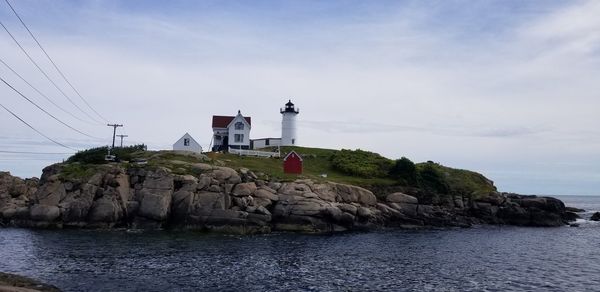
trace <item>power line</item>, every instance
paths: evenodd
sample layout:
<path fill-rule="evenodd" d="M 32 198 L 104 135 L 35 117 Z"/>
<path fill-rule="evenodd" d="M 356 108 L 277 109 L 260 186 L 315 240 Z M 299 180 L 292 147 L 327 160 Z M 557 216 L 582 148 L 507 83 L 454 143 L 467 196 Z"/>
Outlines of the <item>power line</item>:
<path fill-rule="evenodd" d="M 80 111 L 85 114 L 89 118 L 97 123 L 102 123 L 97 120 L 90 115 L 80 107 L 54 82 L 48 75 L 38 64 L 29 54 L 12 34 L 4 24 L 0 20 L 0 24 L 13 40 L 17 45 L 20 49 L 34 65 L 45 77 L 63 96 Z"/>
<path fill-rule="evenodd" d="M 66 155 L 73 154 L 76 152 L 39 152 L 21 151 L 14 151 L 4 150 L 0 150 L 0 153 L 15 154 L 31 154 L 50 155 Z"/>
<path fill-rule="evenodd" d="M 24 22 L 20 16 L 13 7 L 8 0 L 4 0 L 8 5 L 32 38 L 33 38 L 36 43 L 43 52 L 48 59 L 52 64 L 56 70 L 71 88 L 92 111 L 99 117 L 108 123 L 108 120 L 98 113 L 87 101 L 72 84 L 66 77 L 53 60 L 46 51 L 41 44 L 28 27 Z"/>
<path fill-rule="evenodd" d="M 4 109 L 16 118 L 33 130 L 42 136 L 54 143 L 58 145 L 71 150 L 78 151 L 77 149 L 67 146 L 49 137 L 38 130 L 36 129 L 17 115 L 4 106 L 5 105 L 0 104 L 0 107 L 4 108 Z"/>
<path fill-rule="evenodd" d="M 0 62 L 24 82 L 31 88 L 44 98 L 62 111 L 68 114 L 79 121 L 94 125 L 97 125 L 91 123 L 76 116 L 62 107 L 57 104 L 51 99 L 35 87 L 23 77 L 18 73 L 10 66 L 0 58 Z"/>
<path fill-rule="evenodd" d="M 19 91 L 1 77 L 0 76 L 0 81 L 1 81 L 10 88 L 36 107 L 43 112 L 65 126 L 81 134 L 90 138 L 99 139 L 101 139 L 100 138 L 92 136 L 77 129 L 69 125 L 56 117 L 38 105 Z"/>

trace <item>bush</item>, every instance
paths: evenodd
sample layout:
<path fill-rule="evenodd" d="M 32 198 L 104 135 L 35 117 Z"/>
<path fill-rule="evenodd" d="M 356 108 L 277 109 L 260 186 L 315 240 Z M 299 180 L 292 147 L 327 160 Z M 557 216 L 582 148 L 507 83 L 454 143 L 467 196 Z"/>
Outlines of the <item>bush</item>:
<path fill-rule="evenodd" d="M 402 184 L 413 186 L 417 186 L 417 169 L 414 163 L 409 159 L 405 157 L 401 157 L 403 158 L 396 160 L 394 165 L 390 171 L 390 176 L 400 181 L 401 185 Z"/>
<path fill-rule="evenodd" d="M 86 164 L 103 164 L 108 162 L 104 158 L 108 153 L 108 146 L 104 146 L 80 151 L 68 158 L 67 162 L 69 163 L 78 162 Z M 131 160 L 132 156 L 132 153 L 146 150 L 146 145 L 142 144 L 124 147 L 114 148 L 110 153 L 116 156 L 118 160 Z"/>
<path fill-rule="evenodd" d="M 331 161 L 333 168 L 349 175 L 361 177 L 366 177 L 370 178 L 375 177 L 387 177 L 393 163 L 394 162 L 376 153 L 365 151 L 358 149 L 353 151 L 353 150 L 342 149 L 342 150 L 336 153 L 331 157 Z"/>
<path fill-rule="evenodd" d="M 427 191 L 432 192 L 439 194 L 449 194 L 449 188 L 448 184 L 445 179 L 444 175 L 437 169 L 433 163 L 426 163 L 420 170 L 418 174 L 418 181 L 419 187 Z"/>

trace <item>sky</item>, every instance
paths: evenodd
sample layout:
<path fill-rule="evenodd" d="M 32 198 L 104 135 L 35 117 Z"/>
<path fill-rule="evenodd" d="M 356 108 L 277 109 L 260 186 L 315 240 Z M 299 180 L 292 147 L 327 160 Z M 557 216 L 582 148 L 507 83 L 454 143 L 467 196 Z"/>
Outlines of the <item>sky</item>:
<path fill-rule="evenodd" d="M 600 17 L 600 1 L 441 0 L 435 1 L 108 1 L 8 0 L 71 83 L 94 110 L 111 123 L 124 124 L 117 132 L 128 135 L 124 144 L 145 143 L 151 149 L 167 149 L 187 131 L 207 149 L 211 139 L 211 116 L 243 114 L 252 117 L 251 138 L 281 136 L 281 117 L 279 110 L 290 98 L 300 109 L 297 140 L 302 146 L 373 151 L 393 159 L 405 156 L 416 162 L 435 161 L 451 167 L 474 170 L 492 179 L 500 191 L 554 195 L 600 195 Z M 80 149 L 111 144 L 112 129 L 65 83 L 4 1 L 0 1 L 0 20 L 72 102 L 72 104 L 36 69 L 4 30 L 0 28 L 0 58 L 64 111 L 53 105 L 0 63 L 0 77 L 66 124 L 92 137 L 80 134 L 43 113 L 4 84 L 0 82 L 0 102 L 45 135 L 71 148 Z M 43 152 L 56 154 L 0 153 L 0 169 L 22 177 L 40 176 L 43 166 L 66 159 L 73 150 L 53 144 L 0 107 L 0 151 Z"/>

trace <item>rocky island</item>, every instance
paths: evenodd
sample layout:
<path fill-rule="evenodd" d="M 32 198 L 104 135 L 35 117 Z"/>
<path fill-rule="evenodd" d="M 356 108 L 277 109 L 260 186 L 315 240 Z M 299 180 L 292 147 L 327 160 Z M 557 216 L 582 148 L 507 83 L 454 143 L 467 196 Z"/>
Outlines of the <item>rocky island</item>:
<path fill-rule="evenodd" d="M 282 175 L 276 171 L 266 173 L 280 164 L 280 159 L 239 157 L 227 154 L 211 157 L 185 152 L 162 151 L 156 152 L 134 149 L 120 162 L 89 161 L 93 152 L 78 154 L 67 161 L 44 168 L 40 178 L 22 179 L 0 171 L 0 222 L 5 226 L 48 228 L 111 228 L 197 230 L 242 234 L 265 233 L 276 231 L 322 232 L 387 228 L 466 227 L 478 224 L 501 224 L 531 226 L 563 226 L 578 216 L 567 210 L 560 200 L 549 197 L 527 196 L 498 192 L 491 181 L 479 174 L 447 168 L 430 162 L 415 167 L 407 172 L 401 167 L 400 175 L 386 182 L 387 177 L 373 177 L 360 180 L 360 176 L 334 176 L 340 169 L 331 166 L 339 159 L 340 151 L 310 154 L 310 148 L 297 150 L 305 153 L 307 164 L 324 165 L 332 175 L 326 179 L 316 174 L 324 169 L 309 170 L 305 176 L 293 177 Z M 435 185 L 429 182 L 427 170 L 437 169 Z M 355 181 L 357 185 L 345 183 L 345 179 Z M 361 160 L 368 166 L 369 157 Z"/>

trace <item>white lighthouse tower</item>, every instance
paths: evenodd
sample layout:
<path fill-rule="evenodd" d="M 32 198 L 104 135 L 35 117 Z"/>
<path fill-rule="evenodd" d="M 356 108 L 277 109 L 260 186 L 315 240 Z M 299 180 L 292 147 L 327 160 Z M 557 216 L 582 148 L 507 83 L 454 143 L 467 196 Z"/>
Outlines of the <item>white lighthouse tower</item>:
<path fill-rule="evenodd" d="M 293 103 L 289 99 L 289 102 L 285 104 L 285 108 L 279 110 L 282 115 L 282 125 L 281 146 L 292 146 L 298 144 L 296 126 L 296 117 L 299 113 L 299 109 L 295 108 Z"/>

